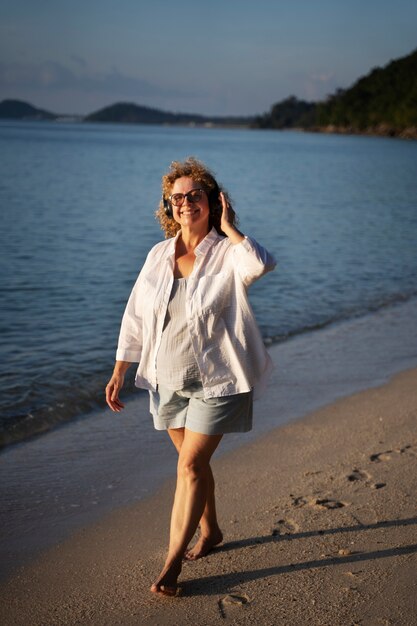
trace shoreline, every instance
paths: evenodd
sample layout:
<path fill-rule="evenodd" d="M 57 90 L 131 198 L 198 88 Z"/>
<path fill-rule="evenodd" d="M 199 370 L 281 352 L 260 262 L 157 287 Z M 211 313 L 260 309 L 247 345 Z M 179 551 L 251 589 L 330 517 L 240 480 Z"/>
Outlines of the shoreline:
<path fill-rule="evenodd" d="M 148 587 L 159 570 L 165 550 L 173 485 L 172 478 L 155 494 L 133 505 L 115 510 L 97 523 L 78 532 L 19 570 L 0 586 L 2 623 L 30 624 L 189 624 L 210 625 L 226 622 L 240 624 L 330 624 L 334 626 L 358 623 L 363 625 L 379 623 L 412 624 L 416 614 L 416 582 L 411 574 L 417 563 L 415 490 L 416 486 L 417 440 L 415 430 L 417 411 L 417 368 L 396 375 L 386 384 L 343 398 L 298 420 L 275 429 L 255 441 L 216 458 L 213 463 L 225 543 L 205 559 L 185 565 L 181 578 L 182 596 L 171 600 L 153 597 Z"/>
<path fill-rule="evenodd" d="M 14 425 L 9 430 L 5 428 L 0 433 L 0 455 L 14 446 L 28 443 L 51 432 L 55 429 L 68 426 L 74 421 L 85 418 L 92 414 L 102 411 L 107 408 L 101 392 L 100 403 L 95 395 L 91 394 L 84 400 L 85 404 L 80 412 L 79 407 L 76 412 L 70 412 L 66 415 L 55 416 L 56 407 L 47 407 L 41 412 L 34 411 L 31 416 L 32 423 L 30 427 L 34 431 L 29 431 L 26 422 Z M 276 335 L 263 337 L 264 345 L 269 349 L 275 350 L 280 346 L 297 339 L 313 333 L 329 330 L 336 328 L 340 325 L 362 319 L 367 319 L 374 315 L 404 304 L 417 304 L 417 294 L 410 294 L 406 296 L 390 299 L 374 308 L 367 310 L 359 310 L 350 316 L 337 318 L 303 328 L 284 335 Z M 124 390 L 126 402 L 134 401 L 138 394 L 147 392 L 134 387 L 133 367 L 130 375 L 131 379 L 129 388 Z M 68 398 L 65 403 L 70 404 L 72 399 Z M 52 421 L 43 421 L 47 417 Z M 102 376 L 107 377 L 107 370 Z M 52 419 L 50 414 L 55 415 Z"/>
<path fill-rule="evenodd" d="M 361 129 L 351 126 L 339 126 L 330 124 L 325 126 L 317 126 L 293 128 L 285 128 L 277 130 L 293 130 L 306 133 L 311 133 L 335 135 L 340 135 L 366 137 L 377 137 L 397 139 L 408 140 L 417 140 L 417 127 L 394 128 L 386 124 L 366 127 Z"/>
<path fill-rule="evenodd" d="M 289 126 L 276 128 L 272 126 L 258 126 L 253 122 L 248 124 L 236 123 L 219 123 L 214 121 L 198 122 L 140 122 L 124 120 L 91 120 L 69 115 L 50 119 L 30 117 L 24 118 L 0 118 L 0 121 L 11 123 L 40 123 L 64 125 L 77 125 L 81 126 L 90 125 L 96 125 L 100 127 L 112 126 L 131 127 L 152 127 L 209 130 L 237 130 L 254 131 L 297 132 L 317 134 L 339 135 L 363 137 L 378 137 L 407 140 L 412 141 L 417 139 L 417 126 L 410 126 L 402 128 L 390 126 L 389 124 L 383 123 L 361 129 L 353 126 L 339 126 L 331 124 L 320 126 Z"/>
<path fill-rule="evenodd" d="M 0 456 L 2 495 L 0 506 L 1 550 L 1 577 L 6 578 L 18 567 L 31 561 L 78 530 L 99 522 L 112 511 L 149 498 L 175 471 L 176 453 L 167 436 L 155 433 L 148 409 L 147 395 L 138 393 L 135 399 L 129 400 L 123 413 L 116 418 L 110 410 L 97 412 L 56 429 L 43 436 L 7 449 Z M 370 316 L 354 319 L 268 347 L 275 366 L 267 392 L 254 404 L 254 426 L 252 432 L 225 436 L 215 458 L 255 442 L 270 432 L 339 399 L 368 388 L 379 386 L 400 372 L 417 366 L 417 356 L 410 338 L 414 334 L 417 321 L 417 301 L 413 300 L 378 312 Z"/>

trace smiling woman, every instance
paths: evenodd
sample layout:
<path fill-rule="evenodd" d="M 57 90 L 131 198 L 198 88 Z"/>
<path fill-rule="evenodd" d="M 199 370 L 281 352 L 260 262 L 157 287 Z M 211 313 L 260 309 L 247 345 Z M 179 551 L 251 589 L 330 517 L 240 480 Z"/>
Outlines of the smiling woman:
<path fill-rule="evenodd" d="M 176 493 L 172 513 L 169 549 L 165 564 L 151 591 L 163 595 L 175 595 L 183 559 L 193 560 L 203 557 L 223 539 L 216 513 L 214 480 L 209 461 L 225 433 L 246 432 L 252 428 L 253 389 L 267 381 L 271 363 L 247 298 L 247 287 L 276 266 L 274 258 L 256 242 L 240 232 L 235 225 L 235 213 L 226 194 L 206 167 L 192 157 L 182 163 L 174 162 L 162 180 L 163 194 L 157 214 L 168 240 L 157 244 L 150 252 L 129 299 L 122 322 L 114 372 L 106 388 L 106 400 L 112 411 L 119 412 L 125 407 L 119 398 L 126 372 L 132 362 L 139 362 L 135 384 L 148 390 L 155 429 L 167 431 L 179 455 Z M 201 533 L 195 547 L 186 550 L 199 524 Z"/>
<path fill-rule="evenodd" d="M 202 195 L 197 198 L 194 193 L 195 203 L 191 197 L 191 205 L 195 208 L 205 195 L 209 206 L 209 228 L 214 227 L 220 235 L 224 234 L 221 228 L 222 206 L 220 195 L 221 193 L 229 207 L 229 214 L 230 222 L 234 227 L 237 222 L 236 215 L 231 209 L 230 197 L 226 191 L 216 180 L 212 173 L 197 159 L 191 157 L 182 162 L 175 161 L 171 164 L 170 171 L 162 178 L 162 188 L 163 194 L 156 215 L 167 238 L 175 236 L 181 228 L 181 223 L 174 215 L 174 210 L 181 208 L 185 198 L 182 189 L 179 189 L 181 179 L 189 178 L 191 182 L 190 191 L 203 191 Z"/>

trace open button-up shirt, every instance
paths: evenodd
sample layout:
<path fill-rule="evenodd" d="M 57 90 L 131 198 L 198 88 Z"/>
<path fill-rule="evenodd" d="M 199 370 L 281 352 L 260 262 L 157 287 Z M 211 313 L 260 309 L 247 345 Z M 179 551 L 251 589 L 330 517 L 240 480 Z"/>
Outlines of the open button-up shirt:
<path fill-rule="evenodd" d="M 233 395 L 264 387 L 271 368 L 271 360 L 266 350 L 247 296 L 247 288 L 256 280 L 276 266 L 276 260 L 252 238 L 246 237 L 238 244 L 232 244 L 229 238 L 221 236 L 213 228 L 194 250 L 196 258 L 192 272 L 187 281 L 186 308 L 185 312 L 193 348 L 200 373 L 205 398 Z M 155 391 L 157 387 L 156 357 L 161 342 L 162 332 L 174 278 L 175 248 L 179 233 L 176 237 L 160 242 L 151 249 L 130 295 L 122 320 L 116 360 L 139 363 L 135 381 L 136 386 Z"/>

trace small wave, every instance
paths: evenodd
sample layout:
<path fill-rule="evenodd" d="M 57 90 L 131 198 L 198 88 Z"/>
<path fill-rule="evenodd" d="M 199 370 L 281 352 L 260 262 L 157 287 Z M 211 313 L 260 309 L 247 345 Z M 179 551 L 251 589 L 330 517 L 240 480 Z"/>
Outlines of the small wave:
<path fill-rule="evenodd" d="M 74 384 L 70 387 L 62 387 L 56 394 L 54 399 L 35 408 L 25 408 L 25 390 L 21 389 L 14 396 L 19 398 L 20 409 L 16 410 L 16 405 L 13 411 L 12 394 L 8 394 L 8 404 L 3 406 L 2 417 L 0 423 L 0 450 L 6 447 L 46 433 L 75 419 L 85 416 L 92 411 L 101 410 L 106 406 L 104 394 L 104 387 L 109 375 L 108 371 L 94 374 L 91 378 L 89 389 L 81 388 L 81 384 Z M 128 398 L 135 391 L 134 382 L 134 368 L 132 367 L 126 378 L 124 393 Z M 26 394 L 32 395 L 30 390 L 26 390 Z"/>
<path fill-rule="evenodd" d="M 69 402 L 58 402 L 50 406 L 30 412 L 18 415 L 9 416 L 3 420 L 0 432 L 0 449 L 10 445 L 18 443 L 38 435 L 45 433 L 58 426 L 66 423 L 79 416 L 87 413 L 100 406 L 99 398 L 93 397 L 91 399 L 75 403 L 69 398 Z"/>
<path fill-rule="evenodd" d="M 333 316 L 303 327 L 293 329 L 281 334 L 277 334 L 269 336 L 264 336 L 264 342 L 266 346 L 283 342 L 293 337 L 320 330 L 349 320 L 367 316 L 376 313 L 381 310 L 394 306 L 399 305 L 417 298 L 417 290 L 407 294 L 399 293 L 390 295 L 362 307 L 353 307 Z"/>
<path fill-rule="evenodd" d="M 12 405 L 6 411 L 0 427 L 0 449 L 5 447 L 45 433 L 52 429 L 84 416 L 92 411 L 102 409 L 106 406 L 104 398 L 103 381 L 107 381 L 108 371 L 94 374 L 90 388 L 81 390 L 77 385 L 71 387 L 71 391 L 67 389 L 62 389 L 59 397 L 48 405 L 18 414 L 13 414 Z M 266 346 L 287 341 L 293 337 L 318 331 L 333 325 L 342 323 L 354 319 L 374 314 L 384 309 L 400 305 L 417 297 L 417 291 L 409 294 L 398 293 L 388 296 L 363 307 L 355 307 L 316 323 L 291 330 L 287 332 L 264 337 L 264 342 Z M 131 367 L 124 391 L 125 397 L 128 398 L 139 391 L 134 387 L 134 367 Z M 23 399 L 23 389 L 19 395 Z M 72 390 L 77 389 L 76 396 Z"/>

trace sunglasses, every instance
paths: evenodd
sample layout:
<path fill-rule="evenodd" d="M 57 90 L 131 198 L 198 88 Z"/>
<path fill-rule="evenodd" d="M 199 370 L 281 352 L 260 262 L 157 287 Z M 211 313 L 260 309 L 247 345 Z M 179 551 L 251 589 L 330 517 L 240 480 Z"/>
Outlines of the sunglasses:
<path fill-rule="evenodd" d="M 199 202 L 202 198 L 205 191 L 202 189 L 193 189 L 185 194 L 181 193 L 176 193 L 172 194 L 169 198 L 171 204 L 177 207 L 182 207 L 186 197 L 189 203 L 195 203 Z"/>

